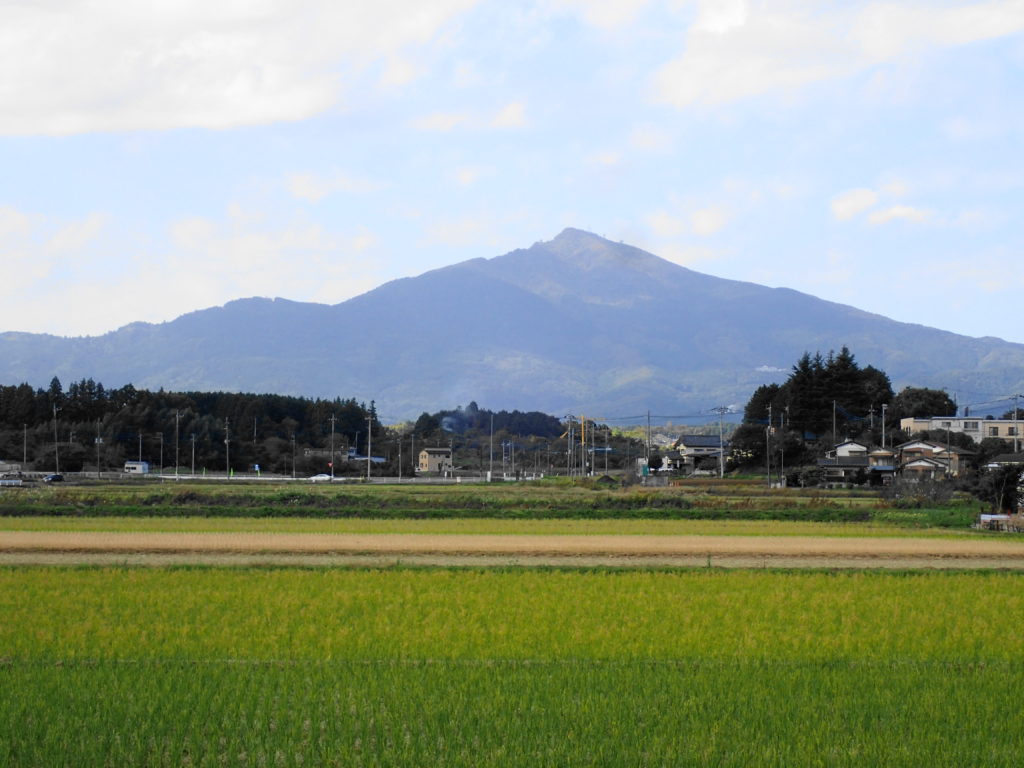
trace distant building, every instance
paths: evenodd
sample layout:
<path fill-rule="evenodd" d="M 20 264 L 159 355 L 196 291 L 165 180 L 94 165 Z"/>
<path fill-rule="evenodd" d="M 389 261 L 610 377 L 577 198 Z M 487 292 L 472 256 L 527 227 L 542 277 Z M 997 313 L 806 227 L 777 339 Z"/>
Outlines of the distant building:
<path fill-rule="evenodd" d="M 985 465 L 985 469 L 992 469 L 1007 465 L 1018 464 L 1024 464 L 1024 452 L 1013 453 L 1001 454 L 994 457 Z"/>
<path fill-rule="evenodd" d="M 148 474 L 150 471 L 150 466 L 149 462 L 141 461 L 126 461 L 124 465 L 124 474 Z"/>
<path fill-rule="evenodd" d="M 424 448 L 419 452 L 418 471 L 426 473 L 440 473 L 451 472 L 453 468 L 452 457 L 452 452 L 450 448 Z"/>
<path fill-rule="evenodd" d="M 911 434 L 924 431 L 941 430 L 967 434 L 977 442 L 986 438 L 999 438 L 1010 441 L 1020 437 L 1024 421 L 1008 419 L 981 419 L 974 417 L 912 417 L 901 419 L 899 427 Z"/>

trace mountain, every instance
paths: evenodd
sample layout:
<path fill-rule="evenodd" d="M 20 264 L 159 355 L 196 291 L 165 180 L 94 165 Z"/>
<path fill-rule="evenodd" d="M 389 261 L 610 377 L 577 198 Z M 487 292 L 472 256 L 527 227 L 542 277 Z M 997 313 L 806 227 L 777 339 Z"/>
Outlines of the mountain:
<path fill-rule="evenodd" d="M 45 386 L 55 374 L 65 383 L 88 376 L 107 385 L 186 390 L 230 390 L 375 400 L 384 418 L 402 418 L 474 401 L 488 408 L 537 409 L 560 415 L 571 412 L 609 418 L 651 412 L 668 416 L 689 415 L 716 405 L 744 403 L 758 384 L 782 380 L 801 353 L 850 347 L 862 365 L 871 364 L 888 372 L 897 388 L 907 384 L 948 389 L 963 401 L 1024 389 L 1024 346 L 993 338 L 972 338 L 890 319 L 791 290 L 717 278 L 676 265 L 644 251 L 569 228 L 553 239 L 491 259 L 475 259 L 387 284 L 334 306 L 259 297 L 190 313 L 163 324 L 135 323 L 98 337 L 70 338 L 24 333 L 0 333 L 0 381 Z"/>

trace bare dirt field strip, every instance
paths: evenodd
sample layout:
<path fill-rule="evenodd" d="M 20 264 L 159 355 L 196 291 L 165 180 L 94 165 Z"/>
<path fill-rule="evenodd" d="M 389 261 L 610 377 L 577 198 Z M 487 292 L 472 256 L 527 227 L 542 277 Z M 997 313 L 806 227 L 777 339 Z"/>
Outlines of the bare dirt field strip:
<path fill-rule="evenodd" d="M 320 564 L 383 565 L 397 563 L 435 565 L 564 565 L 677 566 L 768 567 L 939 568 L 996 568 L 1024 570 L 1024 540 L 987 538 L 960 540 L 900 538 L 846 538 L 782 536 L 512 535 L 183 533 L 60 532 L 0 531 L 0 563 L 239 564 Z"/>

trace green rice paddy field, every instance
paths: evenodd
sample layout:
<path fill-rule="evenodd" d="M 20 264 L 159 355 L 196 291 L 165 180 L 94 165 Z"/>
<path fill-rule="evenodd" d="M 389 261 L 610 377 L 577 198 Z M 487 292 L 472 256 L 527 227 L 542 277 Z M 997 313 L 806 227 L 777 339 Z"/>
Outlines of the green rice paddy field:
<path fill-rule="evenodd" d="M 1019 766 L 1024 734 L 1018 713 L 1024 671 L 1024 577 L 1009 573 L 720 571 L 716 570 L 50 568 L 0 568 L 0 765 L 487 766 L 645 765 L 786 766 Z"/>

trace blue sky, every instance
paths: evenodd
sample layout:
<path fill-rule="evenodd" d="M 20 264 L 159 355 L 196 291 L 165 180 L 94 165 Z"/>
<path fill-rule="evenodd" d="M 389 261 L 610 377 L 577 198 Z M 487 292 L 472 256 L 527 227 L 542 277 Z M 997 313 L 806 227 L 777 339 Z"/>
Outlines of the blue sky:
<path fill-rule="evenodd" d="M 297 2 L 158 2 L 142 4 L 56 1 L 0 5 L 0 329 L 78 335 L 103 333 L 135 320 L 164 321 L 193 310 L 256 294 L 335 304 L 391 279 L 549 239 L 568 226 L 586 229 L 709 274 L 796 289 L 910 322 L 1024 342 L 1019 306 L 1024 292 L 1024 1 L 942 2 L 745 2 L 741 0 L 616 0 Z"/>

